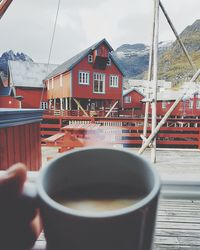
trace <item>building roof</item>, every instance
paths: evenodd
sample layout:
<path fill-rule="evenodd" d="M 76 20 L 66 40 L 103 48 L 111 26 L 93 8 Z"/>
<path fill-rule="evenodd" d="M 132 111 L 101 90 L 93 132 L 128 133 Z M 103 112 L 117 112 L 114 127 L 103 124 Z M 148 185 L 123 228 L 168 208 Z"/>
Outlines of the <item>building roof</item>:
<path fill-rule="evenodd" d="M 143 96 L 145 97 L 144 93 L 143 93 L 136 88 L 135 87 L 131 87 L 130 89 L 123 90 L 123 96 L 125 96 L 132 92 L 132 91 L 136 91 L 137 92 Z"/>
<path fill-rule="evenodd" d="M 64 62 L 64 63 L 59 66 L 48 75 L 44 80 L 48 79 L 52 77 L 68 71 L 69 71 L 76 65 L 84 58 L 99 46 L 100 44 L 105 43 L 108 47 L 110 52 L 112 51 L 113 51 L 113 49 L 110 45 L 105 38 L 100 41 L 94 44 L 88 48 L 82 51 L 68 60 Z M 110 53 L 110 57 L 111 59 L 121 72 L 124 75 L 123 71 L 120 67 L 119 65 L 111 54 L 112 53 Z"/>
<path fill-rule="evenodd" d="M 9 96 L 13 95 L 13 91 L 11 87 L 3 87 L 1 88 L 0 89 L 0 96 Z"/>
<path fill-rule="evenodd" d="M 50 72 L 55 69 L 58 65 L 52 64 L 37 63 L 24 61 L 8 61 L 8 65 L 10 74 L 10 84 L 19 87 L 44 88 L 43 87 L 43 80 L 47 75 Z"/>

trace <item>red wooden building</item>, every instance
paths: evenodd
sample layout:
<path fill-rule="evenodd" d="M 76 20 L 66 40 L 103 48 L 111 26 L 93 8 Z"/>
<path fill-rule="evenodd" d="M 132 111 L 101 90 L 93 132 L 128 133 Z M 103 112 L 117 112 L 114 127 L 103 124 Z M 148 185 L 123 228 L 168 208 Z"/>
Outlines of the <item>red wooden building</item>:
<path fill-rule="evenodd" d="M 122 101 L 122 83 L 123 73 L 116 61 L 111 53 L 113 50 L 108 41 L 104 39 L 76 55 L 58 67 L 50 74 L 45 79 L 45 83 L 47 87 L 47 98 L 51 109 L 72 110 L 76 110 L 79 108 L 86 110 L 104 110 L 108 108 L 120 106 Z"/>
<path fill-rule="evenodd" d="M 50 65 L 39 63 L 30 62 L 24 61 L 9 61 L 8 64 L 9 71 L 8 82 L 8 86 L 12 88 L 14 95 L 14 97 L 19 99 L 21 102 L 20 108 L 47 108 L 46 101 L 46 89 L 44 88 L 43 81 L 44 77 L 50 72 L 58 66 L 56 65 Z M 11 106 L 14 107 L 16 106 Z"/>
<path fill-rule="evenodd" d="M 145 96 L 143 93 L 136 89 L 137 88 L 132 87 L 132 88 L 123 91 L 123 107 L 122 105 L 124 111 L 131 113 L 133 115 L 139 115 L 141 116 L 144 112 L 144 106 L 142 102 Z"/>
<path fill-rule="evenodd" d="M 170 118 L 171 117 L 200 117 L 200 93 L 197 92 L 199 91 L 197 91 L 192 94 L 188 95 L 185 95 L 171 114 Z M 165 114 L 173 104 L 178 97 L 183 94 L 180 92 L 175 91 L 171 91 L 165 92 L 164 91 L 157 94 L 157 116 L 164 116 Z M 146 99 L 141 100 L 145 106 Z M 148 112 L 151 113 L 151 107 Z"/>

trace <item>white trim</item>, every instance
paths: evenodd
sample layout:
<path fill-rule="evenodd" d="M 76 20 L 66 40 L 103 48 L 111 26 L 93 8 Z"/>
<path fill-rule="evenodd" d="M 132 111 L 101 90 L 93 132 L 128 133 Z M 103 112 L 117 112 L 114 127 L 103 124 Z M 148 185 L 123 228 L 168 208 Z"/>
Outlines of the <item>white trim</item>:
<path fill-rule="evenodd" d="M 197 100 L 196 103 L 196 109 L 200 109 L 200 100 Z"/>
<path fill-rule="evenodd" d="M 63 85 L 63 75 L 61 73 L 60 78 L 60 87 L 64 86 Z"/>
<path fill-rule="evenodd" d="M 47 81 L 47 89 L 48 91 L 50 87 L 49 84 L 49 78 Z"/>
<path fill-rule="evenodd" d="M 51 81 L 51 86 L 53 90 L 54 87 L 54 78 L 52 76 Z"/>

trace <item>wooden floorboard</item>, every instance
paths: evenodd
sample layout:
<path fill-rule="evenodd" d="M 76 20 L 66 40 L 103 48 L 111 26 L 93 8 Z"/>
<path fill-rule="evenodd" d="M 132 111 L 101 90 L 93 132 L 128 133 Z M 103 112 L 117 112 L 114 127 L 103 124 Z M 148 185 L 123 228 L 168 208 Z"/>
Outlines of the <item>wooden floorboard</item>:
<path fill-rule="evenodd" d="M 160 199 L 158 210 L 154 242 L 152 250 L 200 250 L 200 200 L 188 200 Z M 45 239 L 43 234 L 41 234 L 33 250 L 45 250 Z"/>

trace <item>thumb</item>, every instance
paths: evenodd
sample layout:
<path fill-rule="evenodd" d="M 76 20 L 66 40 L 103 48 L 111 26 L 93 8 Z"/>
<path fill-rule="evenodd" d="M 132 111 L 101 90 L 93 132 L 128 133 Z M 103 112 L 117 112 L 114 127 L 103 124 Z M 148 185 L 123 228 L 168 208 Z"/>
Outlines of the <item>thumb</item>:
<path fill-rule="evenodd" d="M 21 163 L 17 163 L 12 166 L 7 170 L 5 172 L 1 177 L 0 175 L 0 198 L 6 197 L 4 198 L 14 197 L 21 193 L 23 188 L 24 183 L 26 179 L 27 174 L 26 167 L 25 165 Z"/>

